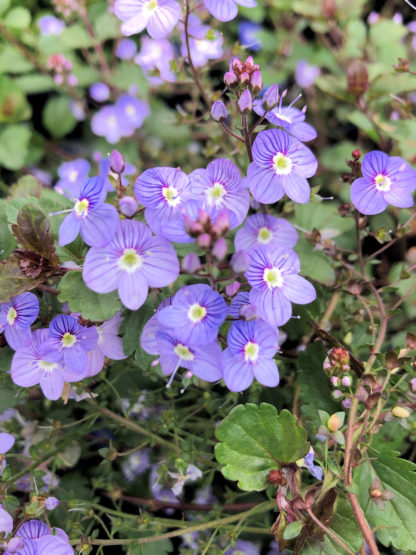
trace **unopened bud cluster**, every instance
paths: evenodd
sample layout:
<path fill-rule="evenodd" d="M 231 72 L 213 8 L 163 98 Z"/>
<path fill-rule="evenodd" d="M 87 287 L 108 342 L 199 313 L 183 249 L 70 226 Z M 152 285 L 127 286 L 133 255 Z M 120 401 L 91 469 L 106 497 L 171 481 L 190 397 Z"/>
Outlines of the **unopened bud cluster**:
<path fill-rule="evenodd" d="M 68 59 L 62 54 L 54 54 L 49 57 L 47 61 L 47 68 L 54 73 L 53 79 L 57 85 L 62 85 L 65 83 L 71 87 L 75 87 L 78 83 L 76 76 L 72 72 L 72 62 Z"/>
<path fill-rule="evenodd" d="M 210 215 L 205 210 L 200 210 L 197 219 L 194 221 L 185 216 L 185 226 L 186 230 L 192 237 L 196 238 L 197 245 L 201 248 L 208 249 L 212 249 L 213 254 L 218 260 L 222 260 L 227 255 L 227 247 L 224 237 L 230 229 L 230 223 L 227 211 L 221 211 L 213 222 Z"/>
<path fill-rule="evenodd" d="M 263 88 L 263 83 L 259 65 L 254 63 L 253 57 L 249 56 L 244 63 L 238 58 L 233 59 L 230 64 L 229 71 L 224 74 L 224 81 L 227 87 L 236 91 L 238 98 L 238 106 L 241 113 L 247 113 L 251 111 L 253 107 L 253 98 L 259 94 Z"/>

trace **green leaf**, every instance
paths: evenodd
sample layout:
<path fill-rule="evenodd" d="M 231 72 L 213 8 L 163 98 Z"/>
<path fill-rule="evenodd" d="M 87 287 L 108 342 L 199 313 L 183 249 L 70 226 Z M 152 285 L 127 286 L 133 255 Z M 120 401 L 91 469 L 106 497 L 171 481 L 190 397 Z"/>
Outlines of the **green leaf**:
<path fill-rule="evenodd" d="M 27 155 L 27 151 L 31 133 L 29 127 L 25 125 L 8 125 L 0 134 L 0 165 L 2 165 L 6 168 L 12 170 L 20 169 L 25 163 Z"/>
<path fill-rule="evenodd" d="M 81 272 L 75 271 L 71 271 L 66 273 L 59 283 L 58 288 L 61 291 L 57 299 L 61 302 L 67 302 L 71 311 L 76 313 L 80 312 L 83 318 L 95 322 L 102 322 L 114 316 L 121 308 L 121 304 L 116 291 L 105 294 L 98 294 L 89 289 L 83 281 Z"/>
<path fill-rule="evenodd" d="M 50 76 L 36 73 L 31 73 L 26 75 L 21 76 L 15 79 L 16 83 L 22 91 L 26 93 L 31 94 L 49 91 L 55 89 L 56 86 L 53 80 Z"/>
<path fill-rule="evenodd" d="M 57 137 L 63 137 L 73 130 L 77 122 L 70 109 L 70 98 L 60 96 L 58 97 L 52 97 L 46 104 L 42 116 L 43 124 L 52 136 Z"/>
<path fill-rule="evenodd" d="M 12 123 L 29 118 L 31 114 L 31 109 L 26 100 L 26 97 L 16 84 L 15 81 L 4 76 L 0 76 L 0 122 L 12 122 Z"/>
<path fill-rule="evenodd" d="M 52 267 L 59 265 L 59 259 L 55 253 L 54 240 L 50 231 L 50 226 L 49 221 L 43 211 L 34 204 L 25 204 L 18 214 L 17 219 L 17 223 L 12 225 L 12 231 L 18 242 L 24 249 L 31 251 L 48 260 Z"/>
<path fill-rule="evenodd" d="M 30 11 L 26 8 L 18 6 L 11 9 L 7 14 L 3 22 L 10 28 L 20 30 L 26 29 L 30 25 L 31 17 Z"/>
<path fill-rule="evenodd" d="M 299 387 L 299 394 L 302 405 L 302 414 L 308 420 L 314 423 L 315 426 L 319 426 L 319 410 L 324 411 L 329 414 L 333 414 L 339 409 L 339 405 L 332 398 L 329 380 L 323 368 L 323 363 L 327 353 L 327 349 L 319 341 L 309 345 L 305 350 L 300 353 L 297 380 Z"/>
<path fill-rule="evenodd" d="M 15 239 L 11 233 L 7 224 L 6 209 L 7 203 L 5 199 L 0 199 L 0 247 L 1 249 L 0 254 L 0 258 L 4 258 L 8 257 L 15 247 L 16 243 Z"/>
<path fill-rule="evenodd" d="M 263 402 L 260 406 L 249 404 L 236 406 L 216 429 L 216 437 L 220 442 L 215 449 L 215 454 L 218 461 L 223 466 L 222 473 L 227 479 L 237 480 L 240 488 L 247 491 L 259 491 L 264 489 L 267 484 L 266 479 L 271 469 L 277 469 L 283 464 L 294 462 L 304 457 L 309 448 L 305 429 L 297 424 L 292 414 L 286 410 L 281 411 L 280 416 L 275 407 Z"/>
<path fill-rule="evenodd" d="M 283 536 L 285 540 L 290 540 L 296 538 L 300 533 L 305 522 L 301 521 L 295 521 L 286 526 L 286 527 L 284 531 Z"/>
<path fill-rule="evenodd" d="M 0 15 L 1 15 L 6 12 L 10 5 L 10 0 L 0 0 Z"/>
<path fill-rule="evenodd" d="M 356 470 L 354 476 L 354 482 L 358 487 L 360 503 L 372 528 L 376 528 L 377 539 L 385 546 L 393 545 L 397 550 L 403 551 L 416 552 L 416 465 L 409 461 L 399 458 L 395 454 L 387 453 L 378 453 L 370 451 L 370 460 L 360 465 Z M 369 489 L 373 479 L 378 479 L 381 483 L 381 489 L 391 491 L 395 495 L 390 501 L 386 501 L 384 508 L 376 505 L 370 498 Z"/>
<path fill-rule="evenodd" d="M 312 279 L 327 285 L 333 285 L 335 278 L 335 273 L 328 257 L 321 251 L 314 250 L 314 245 L 303 239 L 300 239 L 294 249 L 300 257 L 301 263 L 301 274 Z"/>
<path fill-rule="evenodd" d="M 34 279 L 26 276 L 20 269 L 19 260 L 13 253 L 10 257 L 0 262 L 0 303 L 7 302 L 13 297 L 35 288 L 42 280 L 42 278 L 38 278 Z"/>

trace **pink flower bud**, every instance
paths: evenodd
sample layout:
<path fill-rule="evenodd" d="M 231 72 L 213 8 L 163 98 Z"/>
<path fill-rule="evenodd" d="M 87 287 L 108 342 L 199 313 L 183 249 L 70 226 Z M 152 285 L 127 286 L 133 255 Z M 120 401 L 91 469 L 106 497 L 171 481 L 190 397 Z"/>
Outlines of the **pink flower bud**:
<path fill-rule="evenodd" d="M 226 119 L 227 117 L 227 110 L 223 102 L 221 101 L 215 101 L 213 105 L 211 111 L 211 115 L 214 120 L 220 122 Z"/>
<path fill-rule="evenodd" d="M 231 62 L 230 67 L 230 71 L 231 69 L 237 74 L 242 72 L 243 70 L 243 64 L 238 58 L 234 58 Z"/>
<path fill-rule="evenodd" d="M 327 424 L 327 427 L 329 431 L 334 432 L 338 430 L 341 426 L 341 421 L 338 415 L 334 414 L 329 417 Z"/>
<path fill-rule="evenodd" d="M 341 382 L 344 387 L 350 387 L 352 383 L 352 380 L 350 376 L 344 376 L 341 381 Z"/>
<path fill-rule="evenodd" d="M 230 284 L 226 286 L 225 290 L 227 295 L 231 297 L 235 295 L 237 293 L 241 286 L 240 282 L 236 281 L 235 281 Z"/>
<path fill-rule="evenodd" d="M 207 233 L 202 233 L 197 239 L 197 243 L 200 248 L 206 248 L 210 247 L 211 243 L 211 236 Z"/>
<path fill-rule="evenodd" d="M 209 213 L 204 210 L 200 210 L 198 214 L 198 221 L 201 225 L 205 226 L 209 224 L 210 222 L 210 217 Z"/>
<path fill-rule="evenodd" d="M 227 245 L 226 240 L 222 237 L 220 237 L 215 243 L 212 250 L 212 253 L 215 258 L 220 261 L 224 259 L 227 253 Z"/>
<path fill-rule="evenodd" d="M 122 174 L 125 168 L 125 162 L 124 158 L 117 150 L 113 150 L 111 153 L 110 158 L 110 170 L 116 174 Z"/>
<path fill-rule="evenodd" d="M 200 268 L 201 264 L 199 257 L 194 253 L 188 253 L 184 258 L 182 262 L 182 269 L 187 273 L 192 274 L 194 273 Z"/>
<path fill-rule="evenodd" d="M 252 96 L 248 88 L 242 94 L 239 99 L 238 102 L 238 106 L 241 113 L 247 113 L 252 111 L 253 107 L 253 101 Z"/>
<path fill-rule="evenodd" d="M 338 390 L 334 390 L 336 391 L 333 391 L 332 395 L 334 399 L 338 399 L 343 396 L 343 395 L 342 391 Z"/>
<path fill-rule="evenodd" d="M 238 83 L 238 79 L 235 73 L 231 72 L 226 72 L 224 76 L 224 81 L 225 85 L 229 88 L 234 88 Z"/>
<path fill-rule="evenodd" d="M 338 387 L 340 383 L 340 381 L 339 377 L 335 376 L 332 376 L 330 380 L 333 387 Z"/>
<path fill-rule="evenodd" d="M 267 89 L 263 96 L 262 101 L 263 108 L 267 111 L 269 111 L 276 107 L 279 103 L 280 96 L 279 93 L 279 88 L 277 84 L 274 84 Z"/>
<path fill-rule="evenodd" d="M 256 71 L 251 75 L 250 82 L 250 88 L 253 95 L 253 96 L 257 96 L 263 88 L 263 84 L 262 77 L 260 71 Z"/>
<path fill-rule="evenodd" d="M 119 206 L 121 211 L 123 215 L 129 217 L 133 216 L 136 212 L 138 208 L 138 204 L 135 198 L 131 196 L 125 196 L 120 199 L 119 200 Z"/>
<path fill-rule="evenodd" d="M 215 222 L 211 228 L 212 233 L 217 237 L 219 237 L 227 233 L 230 227 L 230 222 L 228 212 L 225 208 L 219 214 Z"/>
<path fill-rule="evenodd" d="M 245 86 L 249 84 L 250 80 L 250 76 L 248 72 L 242 72 L 239 77 L 239 81 L 240 85 Z"/>
<path fill-rule="evenodd" d="M 241 307 L 239 312 L 241 318 L 247 321 L 250 321 L 257 318 L 257 308 L 255 305 L 251 304 L 246 304 Z"/>
<path fill-rule="evenodd" d="M 245 251 L 241 250 L 234 253 L 231 259 L 231 266 L 234 272 L 238 274 L 243 273 L 247 270 L 250 264 L 250 255 Z"/>

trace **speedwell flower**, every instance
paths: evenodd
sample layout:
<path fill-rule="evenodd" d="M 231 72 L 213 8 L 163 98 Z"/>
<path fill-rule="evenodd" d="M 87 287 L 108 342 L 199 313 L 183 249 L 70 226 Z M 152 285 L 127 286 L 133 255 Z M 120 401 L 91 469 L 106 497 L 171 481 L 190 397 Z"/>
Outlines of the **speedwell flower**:
<path fill-rule="evenodd" d="M 273 358 L 278 348 L 278 332 L 262 320 L 246 321 L 240 320 L 232 323 L 228 335 L 228 348 L 223 352 L 222 357 L 224 380 L 228 388 L 232 391 L 238 392 L 247 389 L 251 384 L 254 378 L 263 385 L 274 388 L 279 382 L 279 374 L 277 366 Z"/>
<path fill-rule="evenodd" d="M 228 308 L 222 296 L 206 284 L 194 284 L 196 285 L 185 286 L 176 293 L 172 300 L 172 304 L 157 313 L 158 320 L 164 327 L 174 329 L 178 338 L 192 345 L 202 345 L 214 341 L 217 336 L 219 328 L 226 318 Z"/>
<path fill-rule="evenodd" d="M 413 199 L 412 194 L 416 187 L 416 173 L 405 160 L 399 157 L 391 157 L 380 151 L 373 151 L 364 156 L 361 168 L 363 177 L 356 179 L 351 185 L 351 201 L 360 212 L 367 215 L 377 214 L 385 210 L 389 204 L 401 208 L 407 208 L 413 206 Z"/>
<path fill-rule="evenodd" d="M 76 236 L 80 233 L 82 238 L 87 245 L 92 246 L 102 246 L 109 242 L 116 231 L 119 221 L 119 217 L 115 207 L 104 202 L 106 194 L 104 178 L 98 177 L 94 177 L 84 182 L 80 190 L 79 196 L 71 213 L 66 216 L 61 225 L 59 231 L 59 245 L 63 246 L 75 240 Z"/>
<path fill-rule="evenodd" d="M 146 28 L 150 36 L 155 39 L 161 39 L 168 35 L 173 29 L 181 16 L 181 9 L 179 4 L 173 0 L 115 0 L 114 9 L 116 16 L 124 22 L 121 27 L 121 31 L 126 37 L 141 32 Z"/>
<path fill-rule="evenodd" d="M 72 161 L 64 163 L 58 168 L 58 173 L 59 179 L 55 186 L 56 191 L 69 197 L 77 197 L 79 194 L 80 188 L 84 181 L 88 178 L 88 174 L 90 170 L 90 163 L 84 159 L 77 159 Z"/>
<path fill-rule="evenodd" d="M 248 168 L 247 181 L 251 192 L 257 201 L 267 204 L 274 203 L 281 199 L 285 194 L 292 200 L 299 203 L 307 203 L 310 197 L 310 189 L 307 179 L 315 174 L 317 167 L 317 161 L 310 149 L 289 135 L 285 131 L 273 129 L 260 132 L 253 143 L 253 161 Z"/>
<path fill-rule="evenodd" d="M 271 243 L 275 246 L 293 247 L 297 241 L 297 233 L 294 227 L 288 222 L 282 218 L 278 218 L 265 214 L 260 213 L 249 216 L 246 220 L 243 227 L 237 231 L 235 238 L 235 250 L 249 250 L 250 248 L 262 245 L 267 245 Z"/>
<path fill-rule="evenodd" d="M 267 247 L 259 247 L 250 251 L 250 265 L 245 275 L 252 288 L 249 298 L 251 303 L 256 306 L 259 317 L 274 326 L 280 326 L 286 323 L 292 315 L 291 301 L 298 304 L 307 304 L 316 299 L 316 292 L 312 284 L 298 274 L 300 267 L 300 262 L 296 253 L 292 250 L 269 246 Z"/>
<path fill-rule="evenodd" d="M 83 278 L 87 286 L 94 291 L 100 293 L 107 293 L 118 289 L 120 299 L 126 307 L 132 310 L 137 310 L 143 304 L 147 297 L 148 287 L 164 287 L 175 281 L 179 274 L 179 265 L 175 250 L 166 239 L 159 237 L 154 237 L 146 225 L 134 220 L 124 220 L 120 223 L 115 235 L 109 244 L 103 247 L 94 247 L 88 252 L 84 263 Z"/>
<path fill-rule="evenodd" d="M 257 6 L 257 0 L 204 0 L 204 3 L 207 9 L 214 17 L 220 21 L 225 22 L 229 21 L 233 19 L 237 16 L 238 12 L 238 4 L 245 7 L 252 8 Z"/>
<path fill-rule="evenodd" d="M 10 347 L 16 350 L 29 344 L 31 340 L 31 331 L 30 326 L 37 318 L 39 311 L 39 302 L 37 297 L 33 293 L 27 292 L 13 298 L 10 302 L 0 304 L 0 333 L 4 332 L 6 340 Z"/>

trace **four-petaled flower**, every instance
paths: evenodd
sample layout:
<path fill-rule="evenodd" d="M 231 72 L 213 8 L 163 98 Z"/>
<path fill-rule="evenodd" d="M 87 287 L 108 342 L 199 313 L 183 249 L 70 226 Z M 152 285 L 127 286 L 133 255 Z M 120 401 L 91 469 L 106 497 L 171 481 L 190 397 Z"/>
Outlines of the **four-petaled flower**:
<path fill-rule="evenodd" d="M 284 131 L 274 129 L 260 132 L 255 139 L 253 146 L 253 161 L 248 168 L 247 181 L 251 192 L 257 201 L 267 204 L 275 203 L 282 198 L 285 194 L 292 200 L 299 203 L 308 203 L 310 196 L 310 189 L 307 179 L 315 174 L 317 167 L 317 161 L 310 149 Z"/>
<path fill-rule="evenodd" d="M 149 287 L 164 287 L 175 281 L 179 274 L 179 265 L 176 253 L 172 246 L 166 239 L 159 237 L 154 237 L 147 226 L 140 222 L 132 220 L 124 220 L 120 222 L 115 235 L 109 243 L 103 247 L 93 247 L 87 254 L 83 269 L 83 278 L 87 286 L 97 293 L 107 293 L 117 289 L 121 300 L 126 307 L 132 310 L 137 310 L 145 301 Z"/>
<path fill-rule="evenodd" d="M 249 216 L 246 220 L 242 228 L 237 231 L 235 238 L 235 248 L 236 252 L 242 250 L 248 250 L 258 246 L 272 244 L 276 246 L 291 248 L 297 243 L 297 233 L 295 229 L 289 222 L 282 218 L 277 218 L 271 215 L 259 213 Z"/>
<path fill-rule="evenodd" d="M 181 16 L 181 9 L 179 4 L 173 0 L 116 0 L 114 6 L 114 11 L 117 17 L 124 22 L 121 27 L 121 31 L 126 37 L 140 32 L 146 28 L 150 36 L 155 39 L 160 39 L 165 37 L 171 32 Z"/>
<path fill-rule="evenodd" d="M 279 374 L 277 366 L 273 358 L 278 348 L 278 332 L 265 322 L 260 320 L 246 321 L 241 320 L 233 322 L 228 333 L 228 348 L 222 353 L 222 363 L 225 383 L 231 391 L 239 392 L 248 388 L 255 377 L 263 386 L 274 387 L 279 384 Z"/>
<path fill-rule="evenodd" d="M 389 204 L 401 208 L 408 208 L 414 205 L 412 194 L 416 188 L 416 173 L 405 160 L 399 157 L 391 157 L 380 151 L 374 151 L 365 155 L 363 159 L 361 169 L 363 177 L 356 179 L 351 185 L 351 201 L 360 212 L 367 215 L 377 214 L 385 210 Z"/>
<path fill-rule="evenodd" d="M 300 262 L 296 253 L 292 250 L 269 246 L 267 247 L 259 247 L 250 251 L 250 265 L 245 275 L 252 288 L 249 296 L 250 302 L 256 306 L 259 317 L 274 326 L 280 326 L 286 323 L 292 315 L 292 302 L 299 304 L 307 304 L 316 299 L 316 292 L 312 284 L 298 274 L 300 267 Z"/>

